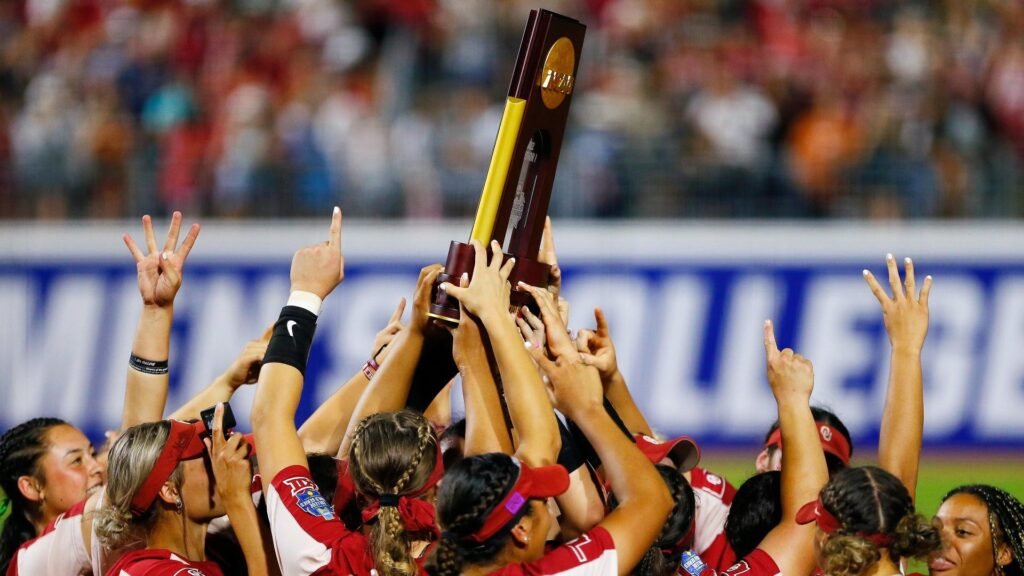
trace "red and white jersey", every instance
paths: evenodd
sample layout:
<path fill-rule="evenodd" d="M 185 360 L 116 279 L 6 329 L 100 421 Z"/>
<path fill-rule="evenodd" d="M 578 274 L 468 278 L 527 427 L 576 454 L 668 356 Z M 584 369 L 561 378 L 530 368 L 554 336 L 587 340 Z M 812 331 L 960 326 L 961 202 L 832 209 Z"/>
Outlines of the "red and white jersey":
<path fill-rule="evenodd" d="M 508 565 L 490 574 L 502 576 L 551 575 L 563 574 L 569 576 L 618 575 L 618 562 L 617 553 L 611 536 L 605 529 L 598 526 L 576 539 L 549 551 L 538 561 Z"/>
<path fill-rule="evenodd" d="M 725 532 L 725 525 L 736 490 L 725 478 L 695 466 L 690 472 L 690 484 L 693 489 L 695 498 L 695 527 L 693 549 L 707 565 L 718 570 L 723 570 L 733 565 L 736 559 L 726 539 Z"/>
<path fill-rule="evenodd" d="M 106 576 L 223 576 L 222 570 L 216 563 L 201 561 L 192 561 L 182 558 L 167 550 L 159 550 L 144 549 L 126 553 L 111 567 Z"/>
<path fill-rule="evenodd" d="M 724 570 L 715 570 L 709 569 L 702 573 L 701 576 L 781 576 L 781 571 L 775 562 L 768 553 L 758 548 L 753 551 L 748 556 Z"/>
<path fill-rule="evenodd" d="M 86 548 L 82 532 L 82 517 L 87 501 L 83 500 L 50 523 L 40 536 L 23 544 L 13 557 L 8 567 L 7 576 L 42 576 L 47 575 L 62 576 L 87 575 L 92 573 L 90 553 Z"/>
<path fill-rule="evenodd" d="M 348 530 L 337 516 L 331 504 L 323 498 L 305 466 L 294 465 L 283 469 L 272 479 L 271 488 L 266 496 L 268 513 L 275 549 L 281 572 L 290 576 L 321 575 L 369 575 L 374 564 L 365 535 Z"/>

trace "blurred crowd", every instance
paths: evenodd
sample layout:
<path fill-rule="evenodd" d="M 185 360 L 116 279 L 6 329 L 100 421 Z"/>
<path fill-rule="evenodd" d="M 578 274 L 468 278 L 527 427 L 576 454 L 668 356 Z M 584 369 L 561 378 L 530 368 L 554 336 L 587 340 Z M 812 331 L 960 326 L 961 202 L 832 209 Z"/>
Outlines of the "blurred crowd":
<path fill-rule="evenodd" d="M 1017 217 L 1024 215 L 1024 3 L 1018 0 L 940 1 L 848 0 L 501 0 L 5 0 L 0 3 L 0 218 L 114 218 L 175 209 L 219 217 L 302 217 L 341 204 L 347 215 L 388 218 L 462 217 L 473 214 L 499 122 L 504 96 L 528 11 L 540 4 L 589 25 L 566 140 L 563 146 L 551 212 L 568 217 L 803 217 L 850 218 Z"/>

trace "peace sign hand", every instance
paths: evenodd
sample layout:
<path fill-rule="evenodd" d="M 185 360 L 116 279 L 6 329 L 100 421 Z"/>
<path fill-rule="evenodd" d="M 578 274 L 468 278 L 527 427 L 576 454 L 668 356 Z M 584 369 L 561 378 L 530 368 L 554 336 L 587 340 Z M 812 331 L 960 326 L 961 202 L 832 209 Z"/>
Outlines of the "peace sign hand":
<path fill-rule="evenodd" d="M 193 224 L 181 245 L 177 246 L 182 216 L 180 212 L 175 211 L 172 216 L 166 240 L 162 251 L 158 251 L 150 215 L 145 215 L 142 219 L 148 254 L 144 254 L 129 234 L 124 234 L 122 238 L 136 262 L 139 291 L 145 305 L 161 308 L 168 308 L 172 306 L 175 297 L 182 283 L 182 272 L 186 259 L 196 240 L 200 230 L 199 224 Z"/>

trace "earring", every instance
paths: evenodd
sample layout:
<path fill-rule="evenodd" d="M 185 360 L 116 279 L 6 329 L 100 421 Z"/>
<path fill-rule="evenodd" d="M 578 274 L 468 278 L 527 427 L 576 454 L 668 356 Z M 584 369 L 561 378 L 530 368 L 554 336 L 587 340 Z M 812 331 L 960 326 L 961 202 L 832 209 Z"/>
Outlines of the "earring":
<path fill-rule="evenodd" d="M 181 513 L 183 506 L 183 504 L 180 498 L 177 498 L 175 504 L 176 504 L 176 508 L 178 513 Z"/>

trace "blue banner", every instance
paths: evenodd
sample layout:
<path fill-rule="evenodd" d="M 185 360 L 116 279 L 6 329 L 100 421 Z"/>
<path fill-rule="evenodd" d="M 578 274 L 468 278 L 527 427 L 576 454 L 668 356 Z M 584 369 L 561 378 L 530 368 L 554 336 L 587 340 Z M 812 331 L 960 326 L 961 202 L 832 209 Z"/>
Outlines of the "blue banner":
<path fill-rule="evenodd" d="M 884 279 L 881 252 L 869 258 L 850 253 L 841 258 L 793 258 L 777 261 L 737 253 L 727 258 L 675 253 L 632 259 L 571 250 L 563 260 L 565 295 L 571 303 L 571 328 L 593 327 L 593 308 L 600 305 L 608 318 L 621 365 L 636 400 L 660 433 L 688 433 L 706 444 L 750 444 L 760 442 L 776 411 L 766 380 L 761 329 L 764 318 L 775 319 L 779 345 L 792 347 L 815 362 L 815 402 L 836 410 L 859 442 L 876 439 L 887 382 L 889 346 L 878 304 L 860 274 L 865 265 Z M 0 257 L 0 398 L 0 429 L 37 415 L 54 415 L 70 420 L 96 439 L 119 422 L 127 361 L 141 305 L 130 258 L 105 247 L 92 257 L 26 254 Z M 934 276 L 929 337 L 924 353 L 926 396 L 926 445 L 1024 448 L 1024 258 L 989 260 L 957 255 L 949 258 L 930 257 L 918 260 L 919 283 L 926 273 Z M 187 264 L 185 284 L 176 302 L 171 359 L 172 375 L 169 408 L 179 405 L 225 370 L 247 341 L 258 337 L 275 318 L 288 293 L 288 258 L 285 251 L 241 260 L 227 256 L 227 250 Z M 424 251 L 443 255 L 445 246 L 422 248 L 413 256 L 373 258 L 350 252 L 346 244 L 346 281 L 328 300 L 317 331 L 299 417 L 304 418 L 370 356 L 374 334 L 385 325 L 400 298 L 411 296 Z M 245 429 L 254 390 L 245 386 L 232 403 Z"/>

